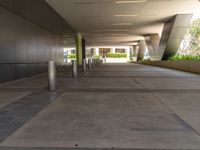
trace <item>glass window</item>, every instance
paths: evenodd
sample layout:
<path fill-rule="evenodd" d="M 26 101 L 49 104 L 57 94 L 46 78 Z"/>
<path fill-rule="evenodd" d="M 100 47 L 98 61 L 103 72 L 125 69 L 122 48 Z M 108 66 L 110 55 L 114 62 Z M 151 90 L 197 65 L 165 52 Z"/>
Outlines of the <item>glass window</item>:
<path fill-rule="evenodd" d="M 125 53 L 126 52 L 125 49 L 120 49 L 118 48 L 114 51 L 117 53 Z"/>

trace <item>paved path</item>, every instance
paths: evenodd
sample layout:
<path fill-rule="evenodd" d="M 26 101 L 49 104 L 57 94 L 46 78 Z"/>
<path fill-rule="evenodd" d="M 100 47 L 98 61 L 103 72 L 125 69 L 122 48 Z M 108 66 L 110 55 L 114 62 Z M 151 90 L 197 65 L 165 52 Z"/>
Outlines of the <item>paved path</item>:
<path fill-rule="evenodd" d="M 200 76 L 196 74 L 188 73 L 162 68 L 132 64 L 104 64 L 89 72 L 83 74 L 77 79 L 73 79 L 69 70 L 64 68 L 59 71 L 57 84 L 59 89 L 55 93 L 47 92 L 47 84 L 45 75 L 32 78 L 0 86 L 0 149 L 5 150 L 12 150 L 16 149 L 25 150 L 65 150 L 81 149 L 85 150 L 96 149 L 124 149 L 163 150 L 200 149 Z"/>

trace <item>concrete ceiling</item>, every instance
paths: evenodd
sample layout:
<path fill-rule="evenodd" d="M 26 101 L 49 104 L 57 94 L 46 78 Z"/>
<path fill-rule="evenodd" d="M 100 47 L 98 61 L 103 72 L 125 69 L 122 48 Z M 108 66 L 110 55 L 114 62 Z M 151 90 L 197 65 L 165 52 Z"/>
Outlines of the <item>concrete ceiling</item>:
<path fill-rule="evenodd" d="M 81 33 L 86 40 L 89 46 L 99 46 L 106 45 L 104 46 L 115 45 L 131 45 L 138 40 L 143 39 L 142 35 L 152 33 L 157 33 L 161 34 L 164 20 L 165 21 L 176 14 L 193 13 L 197 13 L 200 8 L 200 2 L 197 0 L 46 0 L 46 2 L 62 16 L 76 31 Z"/>

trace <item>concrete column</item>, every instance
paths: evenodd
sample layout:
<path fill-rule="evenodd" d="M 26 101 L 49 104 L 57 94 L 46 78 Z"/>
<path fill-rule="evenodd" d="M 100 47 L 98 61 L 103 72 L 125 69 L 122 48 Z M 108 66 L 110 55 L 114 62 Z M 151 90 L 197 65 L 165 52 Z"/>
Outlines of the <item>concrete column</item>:
<path fill-rule="evenodd" d="M 139 45 L 133 45 L 133 53 L 136 57 L 138 55 L 139 47 Z"/>
<path fill-rule="evenodd" d="M 162 53 L 160 53 L 159 48 L 160 41 L 160 37 L 159 34 L 149 34 L 151 35 L 146 35 L 145 38 L 146 44 L 149 52 L 150 58 L 152 61 L 160 61 L 162 58 Z"/>
<path fill-rule="evenodd" d="M 162 52 L 163 49 L 164 53 L 162 59 L 165 60 L 166 60 L 170 57 L 176 54 L 177 50 L 178 50 L 183 39 L 185 35 L 190 24 L 190 22 L 192 18 L 193 14 L 179 14 L 177 15 L 165 23 L 163 30 L 163 31 L 159 48 Z"/>
<path fill-rule="evenodd" d="M 139 45 L 134 45 L 132 46 L 133 50 L 132 52 L 133 56 L 132 59 L 133 57 L 133 61 L 137 61 L 138 54 L 139 50 Z"/>
<path fill-rule="evenodd" d="M 146 43 L 145 40 L 141 40 L 140 42 L 139 40 L 139 48 L 138 52 L 137 61 L 139 61 L 143 59 L 144 58 L 144 54 L 147 46 L 146 47 Z"/>
<path fill-rule="evenodd" d="M 76 36 L 76 51 L 77 59 L 77 63 L 78 67 L 80 65 L 82 65 L 83 56 L 82 49 L 82 37 L 80 33 L 77 33 Z"/>
<path fill-rule="evenodd" d="M 175 55 L 179 48 L 182 41 L 183 40 L 191 21 L 193 15 L 191 14 L 178 14 L 166 22 L 164 24 L 163 30 L 161 38 L 160 38 L 158 34 L 153 34 L 145 35 L 145 41 L 146 41 L 150 56 L 150 58 L 152 61 L 157 60 L 168 60 L 168 58 Z"/>
<path fill-rule="evenodd" d="M 49 61 L 48 64 L 48 86 L 50 91 L 55 91 L 56 89 L 56 69 L 55 62 L 53 61 Z"/>
<path fill-rule="evenodd" d="M 86 59 L 86 43 L 85 39 L 82 39 L 82 58 L 83 60 Z"/>

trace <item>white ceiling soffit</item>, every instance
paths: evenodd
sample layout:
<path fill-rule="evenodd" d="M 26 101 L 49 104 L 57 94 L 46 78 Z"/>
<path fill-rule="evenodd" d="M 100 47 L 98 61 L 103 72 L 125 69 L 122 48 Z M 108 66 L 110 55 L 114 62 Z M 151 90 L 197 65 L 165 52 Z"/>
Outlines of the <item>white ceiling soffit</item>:
<path fill-rule="evenodd" d="M 71 24 L 76 31 L 81 33 L 86 40 L 89 46 L 114 45 L 129 45 L 135 41 L 142 39 L 144 34 L 155 33 L 161 34 L 163 22 L 176 14 L 193 13 L 199 10 L 200 6 L 200 2 L 197 0 L 46 0 L 47 3 L 54 9 L 70 24 Z"/>

